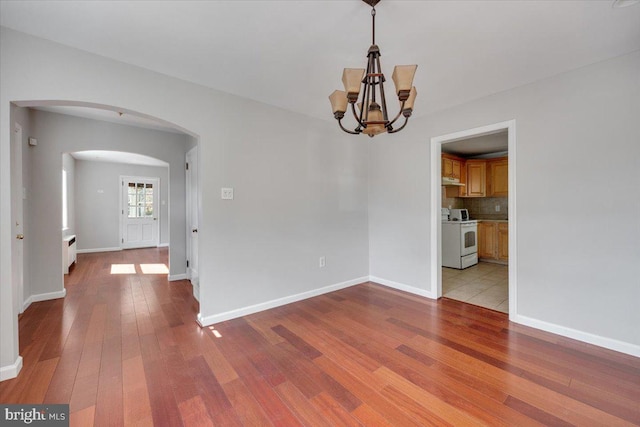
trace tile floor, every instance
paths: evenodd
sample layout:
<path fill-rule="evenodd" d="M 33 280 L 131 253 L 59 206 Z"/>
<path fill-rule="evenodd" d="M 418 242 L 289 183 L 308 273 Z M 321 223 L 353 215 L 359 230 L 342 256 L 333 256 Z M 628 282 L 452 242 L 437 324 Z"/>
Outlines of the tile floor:
<path fill-rule="evenodd" d="M 442 268 L 442 284 L 443 296 L 452 299 L 457 300 L 503 312 L 508 314 L 508 266 L 498 264 L 483 262 L 479 262 L 478 264 L 463 270 L 452 269 L 447 267 Z"/>

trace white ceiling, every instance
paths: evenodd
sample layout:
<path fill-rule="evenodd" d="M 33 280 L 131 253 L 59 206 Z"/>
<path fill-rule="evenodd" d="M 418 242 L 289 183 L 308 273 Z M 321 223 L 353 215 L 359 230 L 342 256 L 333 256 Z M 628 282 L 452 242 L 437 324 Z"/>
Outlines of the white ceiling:
<path fill-rule="evenodd" d="M 508 150 L 508 132 L 505 130 L 493 133 L 449 142 L 442 145 L 442 152 L 453 154 L 465 158 L 475 157 L 478 156 L 482 157 L 488 154 L 493 154 L 506 155 Z"/>
<path fill-rule="evenodd" d="M 315 117 L 333 121 L 327 96 L 341 85 L 341 74 L 344 67 L 364 68 L 371 35 L 370 7 L 359 0 L 235 1 L 0 1 L 0 25 L 203 85 Z M 640 49 L 640 5 L 614 9 L 610 1 L 416 1 L 384 0 L 377 6 L 377 43 L 381 48 L 383 69 L 388 78 L 395 64 L 419 64 L 415 82 L 418 92 L 414 115 L 421 115 L 450 107 L 602 60 Z"/>

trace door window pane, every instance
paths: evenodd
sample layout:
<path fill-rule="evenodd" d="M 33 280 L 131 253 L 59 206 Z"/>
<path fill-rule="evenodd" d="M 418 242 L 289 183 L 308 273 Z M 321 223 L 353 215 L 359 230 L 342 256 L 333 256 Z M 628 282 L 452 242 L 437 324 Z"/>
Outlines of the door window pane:
<path fill-rule="evenodd" d="M 154 216 L 153 207 L 153 184 L 149 183 L 136 183 L 130 182 L 128 185 L 127 199 L 128 207 L 128 218 L 146 218 Z"/>

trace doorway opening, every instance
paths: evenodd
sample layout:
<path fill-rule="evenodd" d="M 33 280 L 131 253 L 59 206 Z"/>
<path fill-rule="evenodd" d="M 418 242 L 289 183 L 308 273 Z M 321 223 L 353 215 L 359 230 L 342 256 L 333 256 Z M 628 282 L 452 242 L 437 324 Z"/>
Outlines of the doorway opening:
<path fill-rule="evenodd" d="M 512 120 L 436 137 L 431 139 L 432 169 L 432 217 L 431 260 L 432 282 L 437 285 L 436 295 L 503 312 L 514 318 L 517 314 L 515 233 L 515 121 Z"/>
<path fill-rule="evenodd" d="M 89 225 L 99 233 L 115 237 L 113 243 L 88 242 L 86 233 L 82 233 L 85 252 L 104 252 L 120 250 L 117 213 L 120 203 L 117 197 L 104 205 L 94 202 L 107 199 L 107 192 L 119 193 L 117 176 L 104 184 L 94 181 L 79 181 L 74 183 L 77 170 L 67 167 L 64 158 L 94 148 L 129 148 L 119 136 L 126 132 L 134 136 L 135 151 L 166 155 L 167 178 L 160 182 L 162 191 L 176 190 L 171 193 L 179 213 L 184 207 L 184 179 L 180 171 L 184 170 L 184 150 L 199 143 L 197 135 L 170 123 L 126 109 L 90 103 L 52 100 L 48 101 L 15 101 L 10 103 L 10 120 L 12 124 L 11 155 L 11 183 L 12 221 L 11 282 L 7 300 L 12 300 L 8 311 L 13 323 L 12 332 L 15 338 L 12 348 L 16 358 L 12 369 L 0 372 L 0 380 L 16 377 L 22 365 L 18 352 L 19 344 L 18 316 L 32 303 L 65 297 L 66 293 L 64 277 L 56 277 L 61 265 L 63 274 L 76 239 L 65 240 L 66 234 L 76 234 L 76 203 L 85 194 L 87 208 L 97 211 Z M 151 246 L 168 246 L 158 250 L 174 260 L 168 264 L 177 266 L 177 271 L 170 270 L 168 281 L 177 281 L 185 278 L 184 270 L 178 270 L 184 263 L 184 226 L 174 227 L 179 232 L 172 234 L 168 221 L 165 229 L 161 228 L 160 235 L 161 241 Z M 167 144 L 174 140 L 182 146 L 179 150 L 157 150 L 154 137 Z M 152 210 L 160 211 L 165 219 L 177 217 L 168 215 L 170 198 L 168 194 L 160 200 L 160 207 Z M 97 219 L 101 212 L 114 212 L 114 221 L 103 222 Z M 97 125 L 75 128 L 79 120 L 90 120 Z M 169 179 L 169 165 L 174 165 L 176 181 Z M 110 125 L 111 121 L 120 131 L 111 133 Z M 140 134 L 148 139 L 137 144 Z M 170 235 L 177 243 L 169 247 Z M 69 255 L 65 256 L 65 242 L 69 247 Z M 79 137 L 83 133 L 92 133 L 87 137 Z M 65 199 L 63 189 L 68 190 Z M 17 179 L 24 174 L 25 180 Z M 145 205 L 143 214 L 148 214 Z M 63 153 L 61 163 L 59 153 Z M 45 275 L 47 280 L 39 280 Z M 122 175 L 132 174 L 126 171 Z"/>
<path fill-rule="evenodd" d="M 159 246 L 160 223 L 159 219 L 159 205 L 160 177 L 144 177 L 122 176 L 120 189 L 121 211 L 120 220 L 121 238 L 121 248 L 126 249 L 153 247 Z"/>

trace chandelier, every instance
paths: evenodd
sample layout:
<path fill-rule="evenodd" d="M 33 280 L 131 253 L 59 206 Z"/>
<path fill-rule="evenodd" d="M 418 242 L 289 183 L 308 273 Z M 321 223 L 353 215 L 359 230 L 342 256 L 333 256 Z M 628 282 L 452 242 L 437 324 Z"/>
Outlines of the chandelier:
<path fill-rule="evenodd" d="M 372 44 L 368 51 L 368 61 L 366 69 L 344 68 L 342 79 L 345 91 L 336 90 L 329 97 L 334 115 L 341 129 L 350 134 L 358 134 L 363 133 L 372 137 L 384 132 L 391 133 L 399 132 L 405 127 L 412 112 L 415 99 L 417 94 L 416 89 L 412 85 L 417 65 L 409 65 L 395 66 L 392 76 L 400 105 L 397 115 L 390 121 L 386 103 L 384 88 L 385 79 L 380 64 L 380 49 L 375 43 L 375 7 L 380 0 L 362 0 L 372 7 Z M 341 122 L 347 109 L 347 104 L 351 104 L 351 109 L 357 124 L 354 130 L 346 129 Z M 397 129 L 393 128 L 394 123 L 403 115 L 404 123 Z M 361 92 L 362 95 L 356 112 L 356 103 Z"/>

